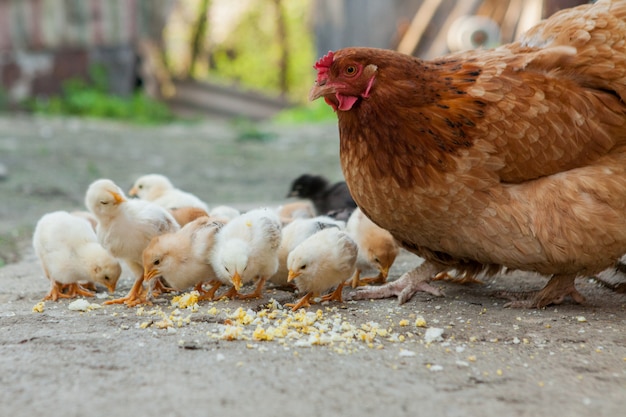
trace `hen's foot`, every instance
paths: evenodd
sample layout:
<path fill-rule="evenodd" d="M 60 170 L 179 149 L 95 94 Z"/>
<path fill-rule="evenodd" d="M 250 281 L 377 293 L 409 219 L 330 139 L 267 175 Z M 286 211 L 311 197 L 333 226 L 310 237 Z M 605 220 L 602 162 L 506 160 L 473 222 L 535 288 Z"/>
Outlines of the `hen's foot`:
<path fill-rule="evenodd" d="M 404 274 L 395 281 L 389 282 L 381 286 L 373 287 L 361 287 L 351 295 L 351 300 L 374 299 L 388 298 L 394 296 L 398 298 L 399 305 L 409 300 L 415 293 L 420 291 L 429 293 L 436 296 L 444 296 L 443 292 L 439 289 L 429 284 L 433 276 L 441 271 L 441 267 L 435 264 L 425 261 L 422 265 Z"/>
<path fill-rule="evenodd" d="M 556 305 L 561 304 L 568 295 L 578 304 L 585 304 L 585 297 L 579 293 L 575 287 L 575 277 L 554 276 L 543 289 L 536 291 L 521 292 L 505 291 L 495 292 L 496 296 L 510 300 L 510 302 L 506 303 L 504 307 L 519 308 L 543 308 L 549 305 Z"/>
<path fill-rule="evenodd" d="M 310 301 L 314 293 L 310 292 L 305 295 L 296 303 L 287 303 L 283 306 L 287 307 L 291 307 L 292 311 L 296 311 L 300 308 L 305 308 L 311 306 Z"/>
<path fill-rule="evenodd" d="M 475 277 L 465 273 L 460 276 L 452 276 L 447 272 L 442 272 L 434 276 L 433 280 L 441 280 L 451 282 L 457 284 L 484 284 L 484 282 L 475 278 Z"/>
<path fill-rule="evenodd" d="M 342 292 L 344 285 L 344 283 L 340 283 L 337 287 L 332 293 L 325 295 L 321 297 L 321 301 L 338 301 L 339 303 L 343 302 L 342 296 Z"/>

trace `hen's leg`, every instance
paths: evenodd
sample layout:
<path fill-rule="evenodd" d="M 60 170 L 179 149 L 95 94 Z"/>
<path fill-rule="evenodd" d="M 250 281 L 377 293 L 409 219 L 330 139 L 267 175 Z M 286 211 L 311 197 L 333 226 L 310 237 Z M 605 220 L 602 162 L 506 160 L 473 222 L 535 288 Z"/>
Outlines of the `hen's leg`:
<path fill-rule="evenodd" d="M 561 304 L 568 295 L 577 303 L 584 304 L 586 300 L 575 288 L 575 276 L 565 276 L 557 275 L 552 277 L 546 286 L 539 291 L 521 292 L 499 292 L 495 295 L 511 300 L 505 307 L 522 308 L 542 308 L 552 304 Z"/>
<path fill-rule="evenodd" d="M 399 304 L 402 304 L 409 300 L 416 292 L 421 291 L 429 293 L 438 296 L 444 296 L 443 292 L 437 288 L 430 285 L 429 282 L 435 275 L 441 272 L 445 268 L 441 265 L 426 261 L 418 267 L 404 274 L 398 279 L 380 286 L 374 287 L 362 287 L 352 294 L 351 299 L 355 300 L 388 298 L 394 296 L 398 297 Z"/>
<path fill-rule="evenodd" d="M 452 276 L 447 272 L 443 272 L 436 275 L 432 280 L 441 280 L 451 282 L 458 284 L 485 284 L 470 274 L 464 273 L 460 276 Z"/>

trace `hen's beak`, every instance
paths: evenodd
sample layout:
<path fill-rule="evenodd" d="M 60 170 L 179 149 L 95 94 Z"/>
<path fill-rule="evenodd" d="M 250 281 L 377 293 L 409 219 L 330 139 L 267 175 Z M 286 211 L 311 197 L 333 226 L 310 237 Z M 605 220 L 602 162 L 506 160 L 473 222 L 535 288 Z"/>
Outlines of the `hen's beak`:
<path fill-rule="evenodd" d="M 157 269 L 153 269 L 149 271 L 148 270 L 144 270 L 144 276 L 143 280 L 144 282 L 148 282 L 156 276 L 160 274 L 160 271 Z"/>
<path fill-rule="evenodd" d="M 234 287 L 236 291 L 239 291 L 242 285 L 241 277 L 238 272 L 235 272 L 235 273 L 232 278 L 233 287 Z"/>
<path fill-rule="evenodd" d="M 109 191 L 109 193 L 113 196 L 115 200 L 115 204 L 119 204 L 126 201 L 126 200 L 122 195 L 118 193 L 113 191 Z"/>
<path fill-rule="evenodd" d="M 287 281 L 290 282 L 294 279 L 301 275 L 301 272 L 295 272 L 291 270 L 289 270 Z"/>
<path fill-rule="evenodd" d="M 309 93 L 308 100 L 313 101 L 319 98 L 330 94 L 334 94 L 336 91 L 334 86 L 327 83 L 327 80 L 323 80 L 319 81 L 316 81 L 315 85 L 311 89 Z"/>

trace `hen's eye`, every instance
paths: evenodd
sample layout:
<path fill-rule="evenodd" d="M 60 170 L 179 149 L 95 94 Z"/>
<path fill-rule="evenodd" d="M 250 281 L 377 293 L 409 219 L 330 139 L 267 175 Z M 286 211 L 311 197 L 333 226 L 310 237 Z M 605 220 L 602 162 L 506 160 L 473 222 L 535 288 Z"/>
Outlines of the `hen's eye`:
<path fill-rule="evenodd" d="M 348 75 L 354 75 L 356 72 L 357 71 L 356 67 L 351 65 L 351 66 L 346 67 L 345 72 Z"/>

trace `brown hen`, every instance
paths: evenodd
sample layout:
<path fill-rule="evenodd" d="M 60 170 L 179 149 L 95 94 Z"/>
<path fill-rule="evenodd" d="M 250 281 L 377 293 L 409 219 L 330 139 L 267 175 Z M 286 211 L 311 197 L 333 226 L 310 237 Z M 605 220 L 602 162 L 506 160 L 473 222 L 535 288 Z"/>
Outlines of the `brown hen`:
<path fill-rule="evenodd" d="M 322 98 L 337 111 L 342 168 L 352 196 L 366 215 L 394 236 L 407 249 L 426 259 L 425 263 L 393 282 L 357 293 L 357 298 L 380 298 L 396 295 L 402 304 L 418 290 L 437 291 L 427 283 L 436 274 L 454 269 L 462 273 L 496 273 L 504 268 L 537 272 L 552 277 L 545 287 L 515 306 L 540 307 L 560 302 L 568 295 L 578 302 L 585 302 L 574 286 L 576 277 L 597 273 L 610 266 L 626 251 L 626 44 L 626 1 L 605 1 L 561 11 L 529 30 L 520 41 L 491 50 L 475 50 L 427 61 L 391 51 L 365 48 L 348 48 L 329 53 L 315 64 L 318 74 L 309 99 Z"/>

